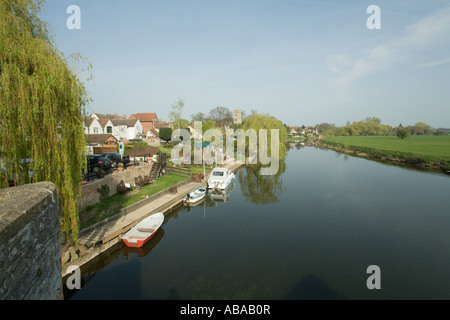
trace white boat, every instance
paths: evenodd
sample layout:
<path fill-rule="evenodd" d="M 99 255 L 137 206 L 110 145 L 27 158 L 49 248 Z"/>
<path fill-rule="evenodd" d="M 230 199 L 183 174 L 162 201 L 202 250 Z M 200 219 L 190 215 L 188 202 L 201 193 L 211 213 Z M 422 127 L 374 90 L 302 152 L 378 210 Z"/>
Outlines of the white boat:
<path fill-rule="evenodd" d="M 233 181 L 227 188 L 223 190 L 217 189 L 210 189 L 208 192 L 208 194 L 209 198 L 215 202 L 228 202 L 229 199 L 231 194 L 235 187 L 235 183 Z"/>
<path fill-rule="evenodd" d="M 215 167 L 217 168 L 214 168 L 207 182 L 207 185 L 209 189 L 219 189 L 223 190 L 227 188 L 234 179 L 235 177 L 234 173 L 230 170 L 226 168 L 219 167 Z"/>
<path fill-rule="evenodd" d="M 201 187 L 187 194 L 183 199 L 184 202 L 188 204 L 192 204 L 196 203 L 205 198 L 206 193 L 206 189 L 205 187 Z"/>
<path fill-rule="evenodd" d="M 132 247 L 141 247 L 153 237 L 156 233 L 164 221 L 164 213 L 158 212 L 146 218 L 141 221 L 124 235 L 122 239 L 127 246 Z"/>

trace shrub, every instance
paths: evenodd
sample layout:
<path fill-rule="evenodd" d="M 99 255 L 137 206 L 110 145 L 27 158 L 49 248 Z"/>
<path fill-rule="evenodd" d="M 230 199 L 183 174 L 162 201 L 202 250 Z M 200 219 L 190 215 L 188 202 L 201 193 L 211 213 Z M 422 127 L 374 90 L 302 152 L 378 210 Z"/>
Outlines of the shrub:
<path fill-rule="evenodd" d="M 109 190 L 110 192 L 108 185 L 104 184 L 99 188 L 97 190 L 100 195 L 100 201 L 102 201 L 108 198 L 109 194 Z"/>

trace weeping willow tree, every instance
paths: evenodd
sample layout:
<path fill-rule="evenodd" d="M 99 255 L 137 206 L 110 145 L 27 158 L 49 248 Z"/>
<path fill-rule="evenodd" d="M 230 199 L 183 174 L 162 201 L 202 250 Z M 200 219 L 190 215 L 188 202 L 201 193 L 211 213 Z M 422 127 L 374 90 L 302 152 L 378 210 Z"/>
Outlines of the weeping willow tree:
<path fill-rule="evenodd" d="M 70 67 L 67 60 L 56 48 L 47 24 L 40 20 L 42 1 L 24 0 L 0 0 L 0 154 L 2 165 L 1 188 L 41 181 L 51 181 L 56 185 L 59 203 L 62 214 L 62 223 L 66 236 L 71 235 L 76 244 L 78 233 L 78 215 L 77 200 L 83 171 L 86 165 L 84 127 L 82 115 L 89 100 L 84 85 Z"/>
<path fill-rule="evenodd" d="M 272 147 L 272 135 L 271 130 L 273 129 L 278 130 L 278 137 L 279 141 L 278 158 L 283 159 L 286 157 L 287 153 L 285 142 L 287 139 L 288 134 L 286 129 L 282 122 L 278 120 L 274 117 L 269 115 L 265 115 L 256 113 L 246 118 L 243 125 L 243 130 L 253 129 L 259 134 L 260 129 L 267 129 L 267 145 L 263 146 L 259 145 L 260 140 L 258 138 L 258 149 L 265 148 L 267 149 L 268 154 L 272 154 L 271 145 Z"/>

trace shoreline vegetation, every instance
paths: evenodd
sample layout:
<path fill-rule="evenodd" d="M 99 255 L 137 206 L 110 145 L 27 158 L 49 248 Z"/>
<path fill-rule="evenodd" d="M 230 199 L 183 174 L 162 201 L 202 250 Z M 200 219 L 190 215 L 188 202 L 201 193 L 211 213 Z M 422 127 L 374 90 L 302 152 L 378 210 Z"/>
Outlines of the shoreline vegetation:
<path fill-rule="evenodd" d="M 323 147 L 334 150 L 338 152 L 377 161 L 388 162 L 394 164 L 404 165 L 416 168 L 443 172 L 450 175 L 450 136 L 444 136 L 439 137 L 429 136 L 424 136 L 410 137 L 407 141 L 393 136 L 371 136 L 357 137 L 342 136 L 340 137 L 331 137 L 320 139 L 318 144 Z M 448 145 L 448 153 L 443 152 Z"/>

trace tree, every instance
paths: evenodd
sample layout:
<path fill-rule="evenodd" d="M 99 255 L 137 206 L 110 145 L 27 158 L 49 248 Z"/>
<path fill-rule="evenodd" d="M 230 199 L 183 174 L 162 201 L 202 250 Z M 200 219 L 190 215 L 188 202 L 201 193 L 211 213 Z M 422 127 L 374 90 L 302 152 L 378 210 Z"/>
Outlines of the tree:
<path fill-rule="evenodd" d="M 63 226 L 66 236 L 71 235 L 76 245 L 78 237 L 78 207 L 77 202 L 80 190 L 82 171 L 86 169 L 85 141 L 83 116 L 85 107 L 90 100 L 83 84 L 68 64 L 68 60 L 55 47 L 53 36 L 49 33 L 47 24 L 40 19 L 42 1 L 24 0 L 0 1 L 0 151 L 4 169 L 0 177 L 1 188 L 6 188 L 11 183 L 18 185 L 43 181 L 51 181 L 56 185 L 59 205 L 61 209 Z M 72 55 L 71 58 L 80 59 L 80 55 Z M 27 161 L 30 166 L 23 166 Z"/>
<path fill-rule="evenodd" d="M 381 119 L 380 119 L 376 117 L 367 117 L 366 120 L 366 122 L 371 122 L 379 124 L 381 124 Z"/>
<path fill-rule="evenodd" d="M 335 129 L 335 125 L 333 124 L 326 123 L 322 123 L 318 125 L 316 125 L 316 127 L 319 133 L 322 133 L 324 131 L 333 130 Z"/>
<path fill-rule="evenodd" d="M 169 127 L 165 128 L 160 128 L 159 131 L 159 138 L 166 141 L 170 141 L 171 140 L 172 132 L 172 128 L 168 128 Z"/>
<path fill-rule="evenodd" d="M 433 132 L 433 128 L 425 123 L 421 122 L 419 122 L 415 124 L 416 132 L 416 134 L 421 135 L 429 135 Z"/>
<path fill-rule="evenodd" d="M 181 118 L 182 111 L 184 107 L 184 101 L 180 99 L 178 99 L 175 103 L 171 105 L 172 112 L 171 110 L 169 113 L 169 118 L 174 121 L 174 128 L 176 129 L 180 128 L 180 123 L 179 121 Z"/>
<path fill-rule="evenodd" d="M 203 121 L 208 120 L 208 119 L 207 115 L 202 112 L 198 112 L 195 114 L 191 115 L 192 121 Z"/>
<path fill-rule="evenodd" d="M 207 120 L 202 122 L 202 136 L 207 130 L 211 129 L 214 129 L 215 127 L 214 122 L 211 120 Z"/>
<path fill-rule="evenodd" d="M 231 111 L 228 108 L 224 107 L 217 107 L 213 109 L 212 109 L 209 114 L 209 118 L 216 124 L 216 126 L 222 127 L 225 125 L 231 125 L 233 122 L 233 115 Z"/>
<path fill-rule="evenodd" d="M 408 131 L 402 128 L 399 128 L 397 131 L 397 137 L 402 138 L 400 139 L 408 138 L 409 136 L 409 135 Z"/>
<path fill-rule="evenodd" d="M 271 129 L 278 129 L 279 137 L 279 159 L 284 159 L 287 153 L 286 146 L 284 143 L 287 139 L 288 133 L 285 127 L 282 122 L 278 120 L 274 117 L 267 115 L 254 114 L 248 117 L 245 122 L 243 126 L 243 130 L 254 129 L 258 135 L 258 150 L 262 147 L 259 144 L 259 129 L 267 129 L 267 146 L 268 154 L 271 154 Z"/>

